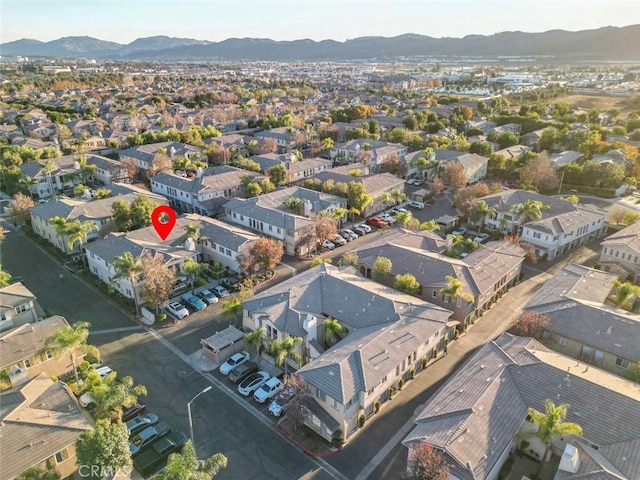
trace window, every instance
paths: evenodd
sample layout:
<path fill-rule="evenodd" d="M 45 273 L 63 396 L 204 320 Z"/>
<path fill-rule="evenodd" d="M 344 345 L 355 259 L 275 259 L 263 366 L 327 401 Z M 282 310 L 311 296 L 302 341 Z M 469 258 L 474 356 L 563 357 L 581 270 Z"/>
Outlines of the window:
<path fill-rule="evenodd" d="M 615 365 L 621 368 L 628 369 L 629 367 L 629 361 L 618 357 L 615 361 Z"/>
<path fill-rule="evenodd" d="M 317 398 L 323 401 L 326 401 L 326 395 L 321 389 L 317 388 L 315 394 Z"/>
<path fill-rule="evenodd" d="M 540 239 L 541 238 L 541 234 L 538 232 L 534 232 L 533 234 L 533 238 L 538 239 Z"/>
<path fill-rule="evenodd" d="M 447 294 L 445 294 L 444 297 L 444 301 L 445 303 L 449 303 L 450 301 L 450 296 Z"/>
<path fill-rule="evenodd" d="M 47 359 L 52 359 L 53 357 L 52 351 L 50 350 L 46 350 L 45 354 L 46 354 Z"/>
<path fill-rule="evenodd" d="M 15 313 L 18 314 L 22 313 L 30 309 L 28 304 L 23 304 L 19 306 L 14 308 Z"/>
<path fill-rule="evenodd" d="M 596 350 L 595 351 L 593 357 L 593 362 L 598 364 L 602 364 L 604 356 L 604 353 L 600 351 Z"/>
<path fill-rule="evenodd" d="M 437 292 L 438 291 L 434 290 L 432 292 L 432 298 L 437 298 Z"/>
<path fill-rule="evenodd" d="M 583 357 L 587 358 L 590 357 L 593 350 L 592 348 L 585 345 L 583 345 L 581 349 L 580 356 Z"/>
<path fill-rule="evenodd" d="M 347 410 L 357 402 L 358 395 L 357 394 L 349 400 L 345 406 L 345 411 Z"/>
<path fill-rule="evenodd" d="M 27 369 L 31 367 L 31 364 L 30 359 L 25 359 L 24 361 L 24 365 Z"/>
<path fill-rule="evenodd" d="M 566 338 L 562 337 L 559 337 L 558 340 L 558 345 L 563 346 L 567 345 L 566 344 Z"/>
<path fill-rule="evenodd" d="M 459 297 L 456 301 L 456 307 L 460 308 L 461 306 L 462 308 L 462 301 Z"/>
<path fill-rule="evenodd" d="M 332 399 L 332 405 L 334 409 L 339 409 L 339 404 L 336 399 Z"/>

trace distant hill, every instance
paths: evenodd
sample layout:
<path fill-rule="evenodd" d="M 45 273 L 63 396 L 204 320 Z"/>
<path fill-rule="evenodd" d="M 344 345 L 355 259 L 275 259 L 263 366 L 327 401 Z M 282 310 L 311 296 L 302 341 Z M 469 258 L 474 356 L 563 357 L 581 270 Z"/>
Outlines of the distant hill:
<path fill-rule="evenodd" d="M 341 60 L 383 58 L 410 56 L 527 56 L 550 55 L 565 60 L 623 60 L 640 61 L 640 24 L 624 27 L 605 27 L 598 29 L 573 32 L 554 30 L 541 33 L 505 32 L 487 36 L 471 35 L 461 38 L 437 38 L 413 34 L 407 34 L 394 37 L 363 37 L 340 42 L 331 40 L 317 41 L 306 39 L 290 41 L 276 41 L 268 39 L 245 38 L 241 39 L 235 38 L 214 42 L 158 36 L 138 39 L 126 45 L 103 41 L 89 37 L 66 37 L 48 42 L 25 39 L 0 45 L 0 55 L 109 58 L 168 60 L 268 60 L 275 61 L 308 60 Z"/>

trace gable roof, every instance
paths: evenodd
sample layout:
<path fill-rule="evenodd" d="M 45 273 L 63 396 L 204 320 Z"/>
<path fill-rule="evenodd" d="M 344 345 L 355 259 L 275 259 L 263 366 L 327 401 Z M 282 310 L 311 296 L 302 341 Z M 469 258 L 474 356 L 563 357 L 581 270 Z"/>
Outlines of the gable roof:
<path fill-rule="evenodd" d="M 604 239 L 601 243 L 602 246 L 612 246 L 623 245 L 633 252 L 640 254 L 640 222 L 638 222 L 626 227 Z"/>
<path fill-rule="evenodd" d="M 75 399 L 64 383 L 54 383 L 46 374 L 42 373 L 29 382 L 21 386 L 0 394 L 0 450 L 4 459 L 0 463 L 0 478 L 6 479 L 13 478 L 28 469 L 44 461 L 63 449 L 73 444 L 81 433 L 92 428 L 79 407 Z"/>
<path fill-rule="evenodd" d="M 427 403 L 415 419 L 416 427 L 402 442 L 406 446 L 416 443 L 428 443 L 441 450 L 455 463 L 452 473 L 462 480 L 484 480 L 526 420 L 528 406 L 542 412 L 545 399 L 570 404 L 567 420 L 582 425 L 584 438 L 600 447 L 600 452 L 606 452 L 608 446 L 640 441 L 640 386 L 592 367 L 585 368 L 572 359 L 551 351 L 533 339 L 517 337 L 504 332 L 499 338 L 485 345 L 458 370 Z M 639 478 L 640 472 L 636 469 L 628 478 Z M 614 466 L 619 459 L 613 456 L 609 460 Z"/>
<path fill-rule="evenodd" d="M 11 366 L 22 360 L 29 358 L 41 351 L 44 348 L 46 339 L 62 328 L 68 325 L 64 317 L 58 316 L 52 316 L 38 322 L 32 323 L 27 323 L 12 330 L 0 336 L 0 370 L 6 367 Z"/>
<path fill-rule="evenodd" d="M 13 308 L 36 299 L 35 295 L 25 286 L 20 282 L 16 282 L 0 289 L 0 312 L 5 308 Z"/>

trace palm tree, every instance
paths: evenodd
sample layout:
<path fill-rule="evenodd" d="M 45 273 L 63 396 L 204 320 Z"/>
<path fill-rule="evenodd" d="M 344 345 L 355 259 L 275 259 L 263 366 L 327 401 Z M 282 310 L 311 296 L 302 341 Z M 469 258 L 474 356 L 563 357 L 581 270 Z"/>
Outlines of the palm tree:
<path fill-rule="evenodd" d="M 210 480 L 216 476 L 222 468 L 227 468 L 227 457 L 221 453 L 217 453 L 202 461 L 198 459 L 196 452 L 191 441 L 188 441 L 180 452 L 172 454 L 168 457 L 167 466 L 159 473 L 152 477 L 157 480 L 173 480 L 177 479 Z"/>
<path fill-rule="evenodd" d="M 332 138 L 331 137 L 327 137 L 322 140 L 322 146 L 324 150 L 332 150 L 334 147 L 334 142 Z"/>
<path fill-rule="evenodd" d="M 102 385 L 94 390 L 90 394 L 92 399 L 98 407 L 98 413 L 97 418 L 108 418 L 117 420 L 121 420 L 123 408 L 127 408 L 132 407 L 136 403 L 139 396 L 147 395 L 147 388 L 141 385 L 135 385 L 133 380 L 129 375 L 118 379 L 114 371 L 102 381 Z"/>
<path fill-rule="evenodd" d="M 191 258 L 188 258 L 184 263 L 182 267 L 182 271 L 188 275 L 190 281 L 191 287 L 191 292 L 193 293 L 196 281 L 203 276 L 207 265 L 195 261 Z"/>
<path fill-rule="evenodd" d="M 399 189 L 396 189 L 391 192 L 391 196 L 392 196 L 395 203 L 397 205 L 403 202 L 407 197 L 405 193 Z"/>
<path fill-rule="evenodd" d="M 30 175 L 26 175 L 22 177 L 21 177 L 18 183 L 26 188 L 31 198 L 33 199 L 33 193 L 31 189 L 32 185 L 37 185 L 39 182 L 35 179 L 29 176 Z"/>
<path fill-rule="evenodd" d="M 54 192 L 53 184 L 52 180 L 51 173 L 57 169 L 55 164 L 52 160 L 48 159 L 41 165 L 40 171 L 46 175 L 48 179 L 51 196 L 53 196 Z"/>
<path fill-rule="evenodd" d="M 425 222 L 424 222 L 419 225 L 419 229 L 422 230 L 435 231 L 440 230 L 440 227 L 435 220 L 429 220 Z"/>
<path fill-rule="evenodd" d="M 93 222 L 89 220 L 84 221 L 76 220 L 67 224 L 66 232 L 67 236 L 67 245 L 71 251 L 77 241 L 78 246 L 83 262 L 83 267 L 86 268 L 86 263 L 85 256 L 82 249 L 83 243 L 87 241 L 87 237 L 90 232 L 99 230 L 98 229 L 97 225 Z"/>
<path fill-rule="evenodd" d="M 269 351 L 270 355 L 274 357 L 275 363 L 280 368 L 284 363 L 285 375 L 288 373 L 288 365 L 286 361 L 288 357 L 293 360 L 298 364 L 302 363 L 302 358 L 296 351 L 297 347 L 303 344 L 304 340 L 299 337 L 286 336 L 283 340 L 276 339 L 272 343 Z"/>
<path fill-rule="evenodd" d="M 516 219 L 521 225 L 530 221 L 537 221 L 542 219 L 542 210 L 548 209 L 549 207 L 545 205 L 540 201 L 534 200 L 528 200 L 521 204 L 511 207 L 510 212 L 516 214 Z"/>
<path fill-rule="evenodd" d="M 48 220 L 57 234 L 63 241 L 63 249 L 65 244 L 64 237 L 67 233 L 67 229 L 68 223 L 67 219 L 59 216 L 56 216 Z M 66 249 L 65 252 L 66 254 Z"/>
<path fill-rule="evenodd" d="M 329 347 L 333 342 L 336 337 L 339 339 L 341 334 L 346 333 L 346 328 L 336 319 L 331 318 L 327 318 L 323 323 L 324 329 L 324 337 L 325 346 Z"/>
<path fill-rule="evenodd" d="M 245 345 L 249 351 L 252 351 L 256 353 L 260 353 L 260 348 L 262 344 L 265 331 L 263 327 L 258 328 L 258 329 L 246 334 L 244 337 L 244 341 Z"/>
<path fill-rule="evenodd" d="M 135 303 L 136 315 L 138 314 L 138 304 L 136 288 L 136 280 L 141 274 L 143 270 L 141 259 L 133 256 L 131 252 L 125 252 L 125 253 L 113 259 L 112 263 L 115 273 L 113 280 L 117 280 L 121 278 L 128 278 L 130 281 L 132 286 L 134 302 Z"/>
<path fill-rule="evenodd" d="M 237 298 L 233 298 L 232 300 L 228 300 L 222 303 L 222 310 L 223 314 L 229 317 L 234 319 L 234 323 L 238 326 L 238 315 L 241 314 L 243 309 L 241 301 Z"/>
<path fill-rule="evenodd" d="M 552 400 L 546 399 L 544 402 L 544 413 L 538 411 L 532 408 L 528 408 L 528 416 L 531 422 L 538 425 L 538 430 L 534 432 L 528 432 L 524 435 L 536 435 L 545 445 L 545 452 L 542 459 L 538 473 L 545 462 L 549 460 L 551 449 L 550 449 L 553 438 L 557 436 L 578 435 L 582 435 L 582 427 L 575 423 L 569 422 L 565 422 L 569 405 L 565 404 L 556 406 Z"/>
<path fill-rule="evenodd" d="M 482 232 L 484 227 L 485 219 L 487 215 L 492 216 L 497 214 L 496 208 L 488 205 L 484 200 L 477 200 L 472 206 L 469 211 L 469 219 L 475 224 L 479 225 L 480 232 Z"/>
<path fill-rule="evenodd" d="M 197 223 L 190 223 L 186 225 L 185 225 L 183 229 L 187 235 L 188 238 L 191 239 L 197 244 L 198 240 L 201 238 L 200 233 L 202 227 L 203 226 Z"/>
<path fill-rule="evenodd" d="M 631 310 L 633 309 L 633 305 L 636 300 L 640 299 L 640 287 L 628 282 L 622 282 L 618 280 L 614 280 L 612 284 L 616 292 L 616 293 L 610 297 L 617 307 L 622 307 Z"/>
<path fill-rule="evenodd" d="M 463 291 L 464 285 L 461 281 L 452 276 L 448 275 L 445 277 L 448 283 L 447 287 L 440 289 L 440 294 L 449 296 L 453 298 L 460 298 L 465 300 L 471 303 L 474 299 L 473 295 L 467 292 Z"/>
<path fill-rule="evenodd" d="M 70 355 L 76 380 L 77 383 L 79 381 L 75 360 L 74 351 L 81 350 L 85 355 L 88 354 L 99 359 L 99 354 L 98 349 L 94 346 L 87 344 L 90 322 L 77 322 L 70 326 L 66 325 L 45 340 L 45 350 L 51 350 L 54 354 L 60 356 L 69 353 Z"/>

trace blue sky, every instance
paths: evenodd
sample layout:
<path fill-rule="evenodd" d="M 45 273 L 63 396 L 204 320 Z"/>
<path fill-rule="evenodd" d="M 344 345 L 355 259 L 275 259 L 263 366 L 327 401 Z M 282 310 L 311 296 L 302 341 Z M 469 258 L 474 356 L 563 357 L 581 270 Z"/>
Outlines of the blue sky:
<path fill-rule="evenodd" d="M 393 36 L 405 33 L 414 33 L 439 37 L 459 37 L 469 34 L 489 35 L 497 32 L 514 30 L 537 32 L 553 29 L 579 30 L 611 25 L 620 26 L 640 23 L 640 0 L 332 0 L 269 0 L 255 1 L 233 0 L 0 0 L 0 41 L 5 42 L 25 38 L 49 41 L 63 36 L 84 35 L 120 43 L 128 43 L 139 37 L 162 35 L 217 41 L 234 37 L 252 37 L 288 40 L 304 38 L 344 40 L 367 35 Z"/>

